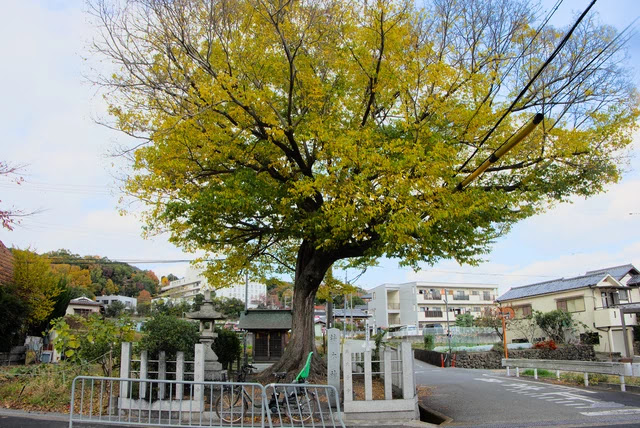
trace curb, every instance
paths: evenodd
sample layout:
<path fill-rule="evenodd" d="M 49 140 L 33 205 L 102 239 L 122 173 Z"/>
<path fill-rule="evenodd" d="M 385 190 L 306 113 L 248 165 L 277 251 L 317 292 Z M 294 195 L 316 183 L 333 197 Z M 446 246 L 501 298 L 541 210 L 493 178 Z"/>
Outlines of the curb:
<path fill-rule="evenodd" d="M 69 422 L 69 414 L 66 414 L 54 412 L 47 412 L 27 411 L 15 409 L 0 408 L 0 416 L 21 417 L 34 419 L 47 420 L 51 420 Z"/>

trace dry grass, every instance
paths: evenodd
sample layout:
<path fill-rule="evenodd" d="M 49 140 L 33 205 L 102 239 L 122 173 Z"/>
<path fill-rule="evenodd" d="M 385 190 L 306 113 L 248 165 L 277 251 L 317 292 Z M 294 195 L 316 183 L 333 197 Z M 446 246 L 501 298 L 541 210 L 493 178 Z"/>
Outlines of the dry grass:
<path fill-rule="evenodd" d="M 3 367 L 0 371 L 0 406 L 4 408 L 18 409 L 32 411 L 50 411 L 68 413 L 70 400 L 72 382 L 75 377 L 82 374 L 97 375 L 101 373 L 99 366 L 93 366 L 86 368 L 63 363 L 59 364 L 45 364 L 26 366 Z"/>

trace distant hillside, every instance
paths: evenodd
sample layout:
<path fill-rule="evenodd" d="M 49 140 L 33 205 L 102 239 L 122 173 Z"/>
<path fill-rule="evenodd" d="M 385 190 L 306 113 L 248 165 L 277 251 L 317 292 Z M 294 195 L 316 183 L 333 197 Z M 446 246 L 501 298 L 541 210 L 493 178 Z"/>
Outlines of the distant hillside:
<path fill-rule="evenodd" d="M 52 271 L 65 277 L 69 288 L 79 291 L 86 291 L 89 296 L 117 294 L 133 297 L 137 297 L 142 290 L 146 290 L 153 296 L 159 292 L 159 280 L 152 270 L 143 270 L 125 263 L 112 261 L 105 257 L 95 256 L 81 256 L 64 249 L 55 251 L 43 254 L 50 262 Z"/>

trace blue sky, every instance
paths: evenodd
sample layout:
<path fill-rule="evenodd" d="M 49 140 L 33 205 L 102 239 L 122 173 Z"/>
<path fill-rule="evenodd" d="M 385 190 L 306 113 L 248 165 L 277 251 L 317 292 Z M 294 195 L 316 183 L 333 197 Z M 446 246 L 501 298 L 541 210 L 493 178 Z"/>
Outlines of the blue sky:
<path fill-rule="evenodd" d="M 93 69 L 109 67 L 93 58 L 85 58 L 94 29 L 90 26 L 81 0 L 25 0 L 5 3 L 0 20 L 0 47 L 5 59 L 0 70 L 0 80 L 5 82 L 0 110 L 0 122 L 3 132 L 0 148 L 1 160 L 25 165 L 25 182 L 21 187 L 0 179 L 1 206 L 13 205 L 28 211 L 42 209 L 41 213 L 27 218 L 12 232 L 0 229 L 0 238 L 6 245 L 32 249 L 41 252 L 63 248 L 82 255 L 97 254 L 116 259 L 183 259 L 192 257 L 169 244 L 166 235 L 147 240 L 140 238 L 141 225 L 135 215 L 121 216 L 118 212 L 117 176 L 123 165 L 121 160 L 108 156 L 114 145 L 127 142 L 123 136 L 96 124 L 94 119 L 105 116 L 105 107 L 96 87 L 85 78 Z M 448 260 L 417 272 L 399 268 L 394 260 L 381 260 L 379 267 L 372 268 L 359 279 L 358 285 L 369 288 L 384 282 L 401 282 L 418 280 L 494 283 L 504 292 L 509 286 L 580 274 L 588 270 L 611 265 L 634 263 L 640 267 L 640 237 L 634 232 L 640 228 L 640 159 L 640 139 L 638 135 L 632 149 L 633 157 L 621 182 L 609 188 L 606 193 L 587 200 L 575 199 L 573 204 L 560 205 L 544 214 L 524 221 L 497 242 L 484 263 L 477 267 L 460 266 Z M 603 22 L 622 29 L 640 15 L 640 1 L 601 0 L 594 6 Z M 588 6 L 588 1 L 564 0 L 552 23 L 561 26 L 572 24 L 575 14 Z M 636 35 L 628 47 L 636 83 L 640 87 L 640 38 Z M 186 263 L 177 264 L 139 265 L 161 275 L 172 272 L 180 276 L 186 270 Z M 545 8 L 552 7 L 556 0 L 542 2 Z M 354 277 L 358 272 L 349 270 L 348 277 Z"/>

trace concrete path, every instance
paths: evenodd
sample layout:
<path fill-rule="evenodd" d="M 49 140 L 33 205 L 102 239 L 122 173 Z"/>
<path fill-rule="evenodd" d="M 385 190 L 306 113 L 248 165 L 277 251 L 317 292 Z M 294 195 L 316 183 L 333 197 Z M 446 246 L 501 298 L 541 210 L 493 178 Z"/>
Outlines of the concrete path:
<path fill-rule="evenodd" d="M 544 383 L 525 378 L 506 377 L 505 374 L 493 371 L 451 368 L 442 369 L 416 360 L 416 384 L 428 387 L 430 395 L 425 402 L 429 407 L 452 418 L 450 425 L 475 427 L 522 426 L 601 426 L 606 420 L 606 426 L 618 424 L 633 424 L 630 426 L 640 426 L 640 395 L 609 391 L 599 391 Z"/>

